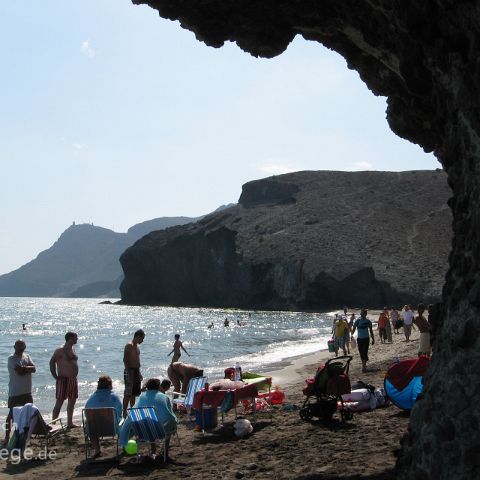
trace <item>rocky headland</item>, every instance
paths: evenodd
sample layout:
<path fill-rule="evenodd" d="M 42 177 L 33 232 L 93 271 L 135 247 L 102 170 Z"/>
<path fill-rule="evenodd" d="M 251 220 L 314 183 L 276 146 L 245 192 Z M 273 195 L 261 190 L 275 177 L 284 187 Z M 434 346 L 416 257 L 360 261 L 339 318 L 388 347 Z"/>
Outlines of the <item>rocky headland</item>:
<path fill-rule="evenodd" d="M 184 217 L 161 217 L 134 225 L 125 233 L 121 233 L 87 223 L 70 225 L 51 247 L 43 251 L 34 259 L 14 271 L 0 276 L 0 296 L 63 297 L 118 297 L 123 274 L 118 260 L 123 251 L 144 235 L 154 230 L 158 230 L 194 221 L 198 218 Z"/>
<path fill-rule="evenodd" d="M 243 187 L 238 205 L 207 216 L 198 222 L 148 234 L 125 251 L 120 259 L 125 277 L 121 287 L 122 303 L 135 304 L 311 310 L 337 307 L 341 304 L 376 307 L 393 304 L 398 306 L 406 302 L 435 302 L 440 298 L 448 265 L 448 254 L 451 248 L 451 213 L 447 203 L 451 193 L 443 170 L 397 172 L 354 172 L 306 171 L 272 177 L 247 183 Z"/>

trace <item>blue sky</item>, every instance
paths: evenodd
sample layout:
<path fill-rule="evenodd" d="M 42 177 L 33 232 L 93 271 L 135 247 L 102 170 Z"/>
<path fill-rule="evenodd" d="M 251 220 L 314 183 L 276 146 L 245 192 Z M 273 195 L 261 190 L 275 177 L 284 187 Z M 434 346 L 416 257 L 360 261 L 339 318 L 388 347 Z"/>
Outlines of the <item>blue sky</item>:
<path fill-rule="evenodd" d="M 39 2 L 4 0 L 0 4 L 0 55 L 2 66 L 0 80 L 0 159 L 1 165 L 0 274 L 16 269 L 49 247 L 72 222 L 90 222 L 120 232 L 141 221 L 162 216 L 197 216 L 216 209 L 220 205 L 237 201 L 244 182 L 277 174 L 300 170 L 390 170 L 433 169 L 441 166 L 434 157 L 391 133 L 385 118 L 386 100 L 373 95 L 340 56 L 315 43 L 297 37 L 284 54 L 271 60 L 253 58 L 231 43 L 220 49 L 208 48 L 177 23 L 165 20 L 147 6 L 133 6 L 129 0 L 43 0 Z"/>

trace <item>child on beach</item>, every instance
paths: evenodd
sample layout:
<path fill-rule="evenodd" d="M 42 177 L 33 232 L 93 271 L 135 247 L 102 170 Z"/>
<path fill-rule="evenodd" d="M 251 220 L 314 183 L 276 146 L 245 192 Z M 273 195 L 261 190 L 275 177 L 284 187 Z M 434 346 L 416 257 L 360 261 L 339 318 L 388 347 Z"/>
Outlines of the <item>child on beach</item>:
<path fill-rule="evenodd" d="M 386 343 L 387 339 L 387 322 L 389 322 L 388 311 L 389 310 L 385 307 L 383 312 L 380 313 L 378 320 L 378 325 L 379 335 L 381 343 Z"/>
<path fill-rule="evenodd" d="M 180 336 L 179 334 L 175 334 L 174 339 L 175 337 L 175 342 L 174 342 L 172 351 L 166 356 L 170 356 L 173 352 L 174 355 L 173 355 L 171 363 L 174 363 L 178 361 L 181 356 L 181 348 L 189 357 L 190 355 L 186 350 L 183 345 L 183 344 L 180 340 Z"/>

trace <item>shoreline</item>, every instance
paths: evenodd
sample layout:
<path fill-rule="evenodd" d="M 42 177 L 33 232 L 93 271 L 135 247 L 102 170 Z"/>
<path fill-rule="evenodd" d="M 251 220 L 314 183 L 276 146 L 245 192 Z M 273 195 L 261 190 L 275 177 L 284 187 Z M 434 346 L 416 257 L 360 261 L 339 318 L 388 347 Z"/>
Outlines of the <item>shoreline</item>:
<path fill-rule="evenodd" d="M 331 424 L 326 425 L 314 418 L 310 423 L 301 419 L 298 410 L 306 399 L 302 391 L 306 377 L 314 377 L 318 363 L 328 358 L 334 358 L 334 354 L 325 349 L 291 358 L 264 369 L 261 373 L 271 375 L 273 387 L 278 383 L 285 394 L 285 406 L 272 408 L 272 417 L 259 411 L 256 422 L 239 407 L 239 414 L 250 420 L 253 426 L 253 434 L 239 440 L 234 433 L 235 418 L 232 410 L 225 415 L 225 422 L 210 430 L 205 435 L 195 431 L 194 417 L 179 416 L 179 428 L 180 446 L 176 438 L 172 443 L 170 453 L 171 461 L 165 464 L 123 456 L 118 463 L 114 461 L 115 440 L 102 440 L 102 457 L 92 461 L 85 461 L 83 432 L 81 428 L 68 431 L 65 436 L 56 437 L 49 447 L 57 453 L 55 460 L 31 461 L 17 465 L 0 462 L 0 476 L 8 474 L 17 480 L 30 480 L 34 477 L 71 479 L 81 477 L 87 480 L 103 477 L 142 480 L 147 477 L 153 480 L 175 480 L 182 478 L 263 480 L 273 477 L 277 480 L 348 480 L 363 478 L 373 480 L 390 480 L 395 478 L 396 453 L 400 447 L 400 442 L 408 427 L 409 414 L 392 405 L 363 413 L 355 413 L 352 420 L 343 423 L 338 412 L 334 416 Z M 370 347 L 367 373 L 362 373 L 358 350 L 354 350 L 349 375 L 352 384 L 360 380 L 382 389 L 384 373 L 397 357 L 403 358 L 416 357 L 419 344 L 419 330 L 413 331 L 410 343 L 405 342 L 403 333 L 394 335 L 392 344 L 379 343 L 378 330 L 374 329 L 376 344 Z M 31 444 L 35 452 L 43 444 L 34 439 Z M 368 463 L 366 459 L 364 446 L 368 448 Z M 372 312 L 369 316 L 372 321 L 377 320 Z"/>

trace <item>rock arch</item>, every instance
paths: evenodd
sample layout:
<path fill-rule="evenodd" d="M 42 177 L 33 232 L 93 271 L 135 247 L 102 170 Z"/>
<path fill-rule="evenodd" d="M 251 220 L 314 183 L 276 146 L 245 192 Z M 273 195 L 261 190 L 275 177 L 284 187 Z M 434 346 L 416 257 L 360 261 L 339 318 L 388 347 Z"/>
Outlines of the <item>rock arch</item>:
<path fill-rule="evenodd" d="M 427 152 L 433 151 L 447 173 L 453 196 L 449 203 L 452 210 L 454 235 L 449 270 L 443 292 L 443 307 L 436 320 L 434 358 L 427 379 L 424 399 L 412 411 L 409 433 L 405 437 L 397 466 L 399 479 L 480 478 L 480 357 L 479 348 L 480 314 L 480 243 L 478 234 L 480 226 L 480 5 L 478 0 L 195 0 L 131 0 L 135 4 L 148 4 L 166 18 L 179 21 L 182 27 L 193 31 L 198 39 L 213 47 L 221 47 L 225 41 L 234 41 L 244 50 L 255 56 L 272 57 L 281 54 L 296 35 L 318 42 L 342 55 L 374 94 L 388 97 L 387 119 L 392 130 L 400 136 L 418 144 Z"/>

